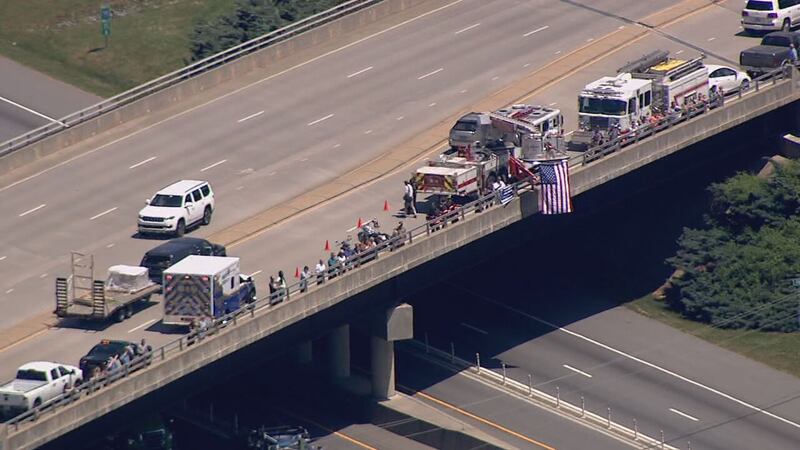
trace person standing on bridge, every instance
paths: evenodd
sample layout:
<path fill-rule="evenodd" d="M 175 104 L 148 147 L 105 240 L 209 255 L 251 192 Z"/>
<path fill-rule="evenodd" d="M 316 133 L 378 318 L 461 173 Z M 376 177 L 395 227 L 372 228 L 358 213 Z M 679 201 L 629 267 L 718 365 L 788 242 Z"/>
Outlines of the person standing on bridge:
<path fill-rule="evenodd" d="M 320 285 L 324 283 L 325 279 L 326 266 L 323 260 L 321 258 L 315 267 L 315 271 L 317 276 L 317 285 Z"/>
<path fill-rule="evenodd" d="M 403 197 L 404 205 L 404 211 L 406 216 L 414 215 L 412 216 L 416 219 L 416 213 L 415 206 L 413 201 L 414 197 L 414 191 L 413 187 L 409 181 L 404 181 L 404 193 Z"/>
<path fill-rule="evenodd" d="M 794 43 L 790 43 L 790 59 L 794 65 L 797 65 L 798 61 L 800 58 L 798 55 L 798 51 Z"/>
<path fill-rule="evenodd" d="M 303 293 L 307 291 L 308 285 L 308 280 L 311 276 L 309 267 L 305 265 L 300 275 L 300 292 Z"/>
<path fill-rule="evenodd" d="M 281 302 L 287 298 L 287 284 L 285 276 L 282 270 L 279 270 L 278 275 L 278 280 L 277 280 L 279 291 L 279 301 Z"/>

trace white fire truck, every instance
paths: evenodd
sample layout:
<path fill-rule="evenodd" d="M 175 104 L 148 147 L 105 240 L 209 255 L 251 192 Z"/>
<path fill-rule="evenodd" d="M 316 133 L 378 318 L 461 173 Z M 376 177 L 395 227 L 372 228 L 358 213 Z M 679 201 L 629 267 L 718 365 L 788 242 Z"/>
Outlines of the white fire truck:
<path fill-rule="evenodd" d="M 617 77 L 604 77 L 587 85 L 579 94 L 579 129 L 573 133 L 570 144 L 579 147 L 591 146 L 599 138 L 606 140 L 612 130 L 624 134 L 650 119 L 654 115 L 662 115 L 668 112 L 672 105 L 683 107 L 687 101 L 698 99 L 701 95 L 707 97 L 709 92 L 708 72 L 702 61 L 704 56 L 689 60 L 672 59 L 667 51 L 655 51 L 619 68 Z"/>
<path fill-rule="evenodd" d="M 416 190 L 421 193 L 463 197 L 469 197 L 488 192 L 496 179 L 503 177 L 509 179 L 509 163 L 513 157 L 530 165 L 538 161 L 561 158 L 565 155 L 565 145 L 563 135 L 563 117 L 560 110 L 536 105 L 519 104 L 492 112 L 468 114 L 460 118 L 450 131 L 449 141 L 451 148 L 440 156 L 437 161 L 430 161 L 414 173 Z"/>

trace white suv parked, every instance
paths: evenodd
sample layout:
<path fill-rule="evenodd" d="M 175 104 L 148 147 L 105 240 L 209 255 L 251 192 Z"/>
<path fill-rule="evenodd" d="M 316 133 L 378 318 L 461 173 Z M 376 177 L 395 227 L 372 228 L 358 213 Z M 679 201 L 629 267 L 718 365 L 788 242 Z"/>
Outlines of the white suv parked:
<path fill-rule="evenodd" d="M 188 227 L 198 224 L 209 225 L 214 208 L 214 195 L 208 182 L 193 180 L 181 180 L 160 190 L 150 199 L 146 201 L 146 206 L 138 214 L 138 229 L 140 234 L 153 233 L 167 233 L 182 236 Z"/>
<path fill-rule="evenodd" d="M 800 25 L 800 0 L 748 0 L 741 13 L 742 19 L 741 18 L 742 27 L 748 31 L 773 31 L 778 30 L 789 31 L 794 27 Z"/>

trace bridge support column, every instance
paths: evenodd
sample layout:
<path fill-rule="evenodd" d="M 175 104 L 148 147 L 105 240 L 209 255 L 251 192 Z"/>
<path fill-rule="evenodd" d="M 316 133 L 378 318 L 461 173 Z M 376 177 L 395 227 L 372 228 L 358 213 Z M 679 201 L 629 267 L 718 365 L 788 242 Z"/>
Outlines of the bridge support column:
<path fill-rule="evenodd" d="M 413 309 L 411 305 L 402 304 L 387 310 L 374 321 L 373 332 L 371 338 L 371 356 L 372 390 L 373 397 L 380 400 L 385 400 L 395 395 L 395 364 L 394 345 L 395 341 L 413 338 Z"/>
<path fill-rule="evenodd" d="M 345 324 L 331 331 L 328 337 L 329 374 L 335 379 L 348 378 L 350 375 L 350 332 L 349 325 Z"/>
<path fill-rule="evenodd" d="M 312 340 L 307 340 L 299 343 L 296 347 L 295 352 L 295 356 L 296 362 L 303 365 L 307 365 L 312 363 L 313 355 Z"/>

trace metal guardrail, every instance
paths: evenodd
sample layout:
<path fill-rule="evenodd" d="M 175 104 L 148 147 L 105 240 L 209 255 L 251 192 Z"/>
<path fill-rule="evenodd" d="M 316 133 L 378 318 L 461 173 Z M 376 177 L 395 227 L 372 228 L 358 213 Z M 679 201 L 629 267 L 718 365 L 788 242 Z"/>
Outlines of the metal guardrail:
<path fill-rule="evenodd" d="M 248 41 L 150 81 L 76 112 L 0 144 L 0 157 L 53 135 L 65 129 L 82 123 L 117 109 L 149 95 L 216 68 L 224 64 L 332 21 L 359 10 L 378 3 L 383 0 L 350 0 L 327 10 L 298 21 L 287 26 Z"/>
<path fill-rule="evenodd" d="M 382 255 L 425 238 L 440 230 L 465 219 L 467 215 L 480 213 L 491 208 L 505 207 L 500 203 L 498 194 L 493 192 L 478 199 L 382 242 L 374 247 L 353 255 L 343 264 L 338 264 L 328 269 L 320 284 L 315 274 L 305 282 L 301 280 L 290 285 L 285 289 L 263 297 L 237 310 L 215 320 L 207 328 L 195 330 L 146 354 L 133 360 L 119 370 L 96 377 L 65 393 L 50 402 L 19 415 L 6 422 L 10 427 L 10 431 L 16 431 L 21 424 L 37 420 L 47 413 L 56 413 L 62 406 L 75 402 L 83 396 L 92 394 L 152 363 L 159 363 L 178 355 L 193 345 L 230 327 L 236 327 L 241 320 L 253 319 L 257 313 L 265 310 L 269 312 L 296 297 L 313 290 L 338 277 L 344 276 L 377 259 Z M 511 185 L 514 198 L 521 193 L 531 191 L 534 187 L 527 179 Z"/>
<path fill-rule="evenodd" d="M 61 406 L 71 403 L 85 395 L 89 395 L 112 384 L 144 366 L 165 361 L 181 353 L 196 343 L 231 326 L 236 327 L 241 319 L 254 318 L 257 312 L 279 308 L 281 303 L 312 290 L 336 277 L 344 276 L 370 262 L 379 259 L 380 255 L 395 251 L 404 246 L 413 244 L 417 240 L 424 239 L 441 229 L 466 219 L 467 215 L 480 213 L 488 209 L 502 207 L 497 193 L 493 192 L 380 243 L 374 247 L 351 256 L 345 263 L 329 267 L 320 284 L 315 274 L 305 281 L 298 281 L 268 296 L 263 297 L 233 312 L 215 320 L 208 328 L 194 331 L 162 346 L 124 366 L 118 371 L 102 375 L 86 382 L 46 404 L 21 414 L 6 422 L 15 430 L 23 423 L 37 420 L 44 414 L 57 411 Z M 579 157 L 581 164 L 598 159 L 619 149 L 622 145 L 622 137 L 605 145 L 592 148 Z M 786 70 L 780 69 L 755 79 L 755 91 L 760 90 L 759 83 L 766 81 L 776 82 L 789 76 Z M 511 185 L 514 198 L 534 189 L 534 185 L 527 179 Z M 649 135 L 640 135 L 640 139 L 650 136 L 679 122 L 661 123 L 648 125 Z M 688 114 L 684 121 L 708 111 L 709 105 L 705 104 Z M 629 144 L 638 140 L 625 141 Z"/>
<path fill-rule="evenodd" d="M 753 79 L 750 85 L 745 89 L 738 88 L 725 93 L 725 97 L 715 102 L 709 100 L 682 110 L 680 114 L 671 114 L 655 122 L 649 123 L 634 130 L 602 144 L 589 148 L 580 155 L 574 156 L 569 160 L 569 166 L 574 167 L 588 164 L 629 145 L 637 143 L 641 140 L 652 136 L 666 129 L 687 121 L 718 107 L 723 107 L 725 102 L 729 99 L 741 99 L 743 95 L 754 92 L 758 92 L 765 84 L 775 84 L 779 80 L 792 78 L 792 66 L 785 66 L 773 70 Z"/>

